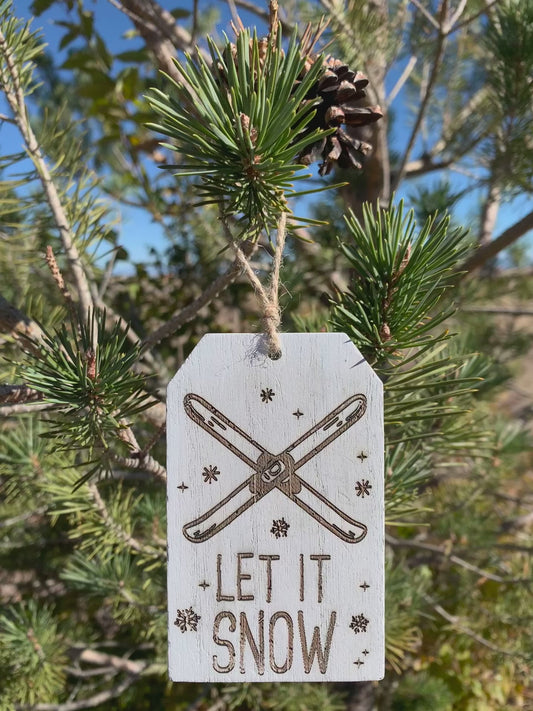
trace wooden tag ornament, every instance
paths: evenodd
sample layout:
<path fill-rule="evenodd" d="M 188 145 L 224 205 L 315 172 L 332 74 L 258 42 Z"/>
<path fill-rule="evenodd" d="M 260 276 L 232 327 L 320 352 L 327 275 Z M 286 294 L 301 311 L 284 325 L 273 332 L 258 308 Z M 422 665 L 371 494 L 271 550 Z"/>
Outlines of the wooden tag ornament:
<path fill-rule="evenodd" d="M 357 681 L 382 679 L 384 672 L 384 515 L 383 492 L 383 399 L 381 382 L 345 334 L 280 334 L 282 357 L 275 361 L 268 357 L 265 337 L 251 334 L 214 334 L 205 336 L 168 386 L 168 550 L 169 672 L 173 681 L 206 682 L 247 681 Z"/>

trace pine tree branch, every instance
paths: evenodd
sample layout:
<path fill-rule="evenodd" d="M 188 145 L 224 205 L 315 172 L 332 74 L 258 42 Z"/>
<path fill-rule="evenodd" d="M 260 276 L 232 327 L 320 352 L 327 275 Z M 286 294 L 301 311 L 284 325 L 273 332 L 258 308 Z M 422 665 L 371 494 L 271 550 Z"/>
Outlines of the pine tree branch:
<path fill-rule="evenodd" d="M 193 319 L 201 308 L 207 305 L 212 301 L 236 279 L 242 273 L 242 265 L 237 257 L 225 272 L 216 279 L 199 297 L 151 334 L 143 341 L 142 347 L 143 351 L 154 346 L 162 340 L 176 332 L 185 324 Z M 254 251 L 254 247 L 250 245 L 248 248 L 248 256 Z"/>
<path fill-rule="evenodd" d="M 0 385 L 0 404 L 9 403 L 24 403 L 36 401 L 42 399 L 42 393 L 39 392 L 25 385 Z"/>
<path fill-rule="evenodd" d="M 515 223 L 496 238 L 488 243 L 478 248 L 468 260 L 463 264 L 459 270 L 462 274 L 458 277 L 461 279 L 482 266 L 495 257 L 502 251 L 528 232 L 533 229 L 533 211 L 532 211 Z"/>
<path fill-rule="evenodd" d="M 160 68 L 176 80 L 184 81 L 173 60 L 176 55 L 176 50 L 183 51 L 190 51 L 194 49 L 191 36 L 186 30 L 178 25 L 171 13 L 152 0 L 108 0 L 112 5 L 130 18 L 149 49 L 155 55 Z"/>
<path fill-rule="evenodd" d="M 7 417 L 26 414 L 32 414 L 36 412 L 52 409 L 53 405 L 49 403 L 43 403 L 33 402 L 35 403 L 8 405 L 0 406 L 0 417 Z"/>
<path fill-rule="evenodd" d="M 434 28 L 440 32 L 441 26 L 437 20 L 433 16 L 424 6 L 419 0 L 409 0 L 417 9 L 430 23 Z"/>
<path fill-rule="evenodd" d="M 88 488 L 99 512 L 107 528 L 130 548 L 138 552 L 151 557 L 155 556 L 160 557 L 162 553 L 154 549 L 141 543 L 135 538 L 125 531 L 121 525 L 114 520 L 109 512 L 96 484 L 92 482 L 88 484 Z"/>
<path fill-rule="evenodd" d="M 428 596 L 424 595 L 424 598 L 441 617 L 453 625 L 453 629 L 460 634 L 467 635 L 483 646 L 494 652 L 508 656 L 520 657 L 526 660 L 527 656 L 517 651 L 504 649 L 495 645 L 465 625 L 459 616 L 453 615 L 445 610 L 443 607 L 433 601 Z"/>
<path fill-rule="evenodd" d="M 25 348 L 32 351 L 33 355 L 40 356 L 39 348 L 33 343 L 41 340 L 44 335 L 40 326 L 34 321 L 24 314 L 0 295 L 0 333 L 8 334 L 16 340 Z"/>
<path fill-rule="evenodd" d="M 463 13 L 466 8 L 467 2 L 469 0 L 460 0 L 460 1 L 455 11 L 450 18 L 447 23 L 445 29 L 446 33 L 449 34 L 452 30 L 452 29 L 456 24 L 459 20 Z"/>
<path fill-rule="evenodd" d="M 25 143 L 29 156 L 37 171 L 56 225 L 60 235 L 64 250 L 75 282 L 82 313 L 86 317 L 93 305 L 88 280 L 83 267 L 78 250 L 74 242 L 72 231 L 57 190 L 28 118 L 28 113 L 18 71 L 11 48 L 8 45 L 4 34 L 0 29 L 0 50 L 4 56 L 5 66 L 1 70 L 2 81 L 4 93 L 16 120 L 17 125 Z M 6 69 L 9 76 L 10 82 L 5 75 Z"/>
<path fill-rule="evenodd" d="M 486 307 L 463 307 L 459 310 L 466 313 L 484 313 L 508 316 L 533 316 L 533 310 L 529 309 Z"/>
<path fill-rule="evenodd" d="M 128 675 L 125 679 L 115 686 L 108 690 L 98 693 L 91 697 L 78 701 L 72 701 L 60 704 L 43 703 L 32 705 L 15 705 L 16 711 L 82 711 L 83 709 L 94 708 L 120 696 L 137 681 L 139 675 Z"/>
<path fill-rule="evenodd" d="M 484 14 L 488 12 L 488 10 L 499 2 L 499 0 L 489 0 L 485 3 L 485 7 L 478 11 L 467 17 L 461 22 L 456 23 L 453 28 L 454 32 L 462 29 L 470 24 Z"/>
<path fill-rule="evenodd" d="M 533 583 L 533 578 L 510 578 L 497 575 L 478 567 L 455 555 L 451 555 L 447 549 L 436 545 L 423 543 L 415 540 L 399 539 L 387 534 L 385 539 L 392 547 L 407 548 L 412 548 L 422 550 L 436 554 L 463 568 L 475 573 L 479 576 L 498 583 L 529 584 Z"/>
<path fill-rule="evenodd" d="M 114 461 L 127 469 L 144 471 L 154 476 L 165 484 L 167 480 L 166 468 L 149 455 L 142 456 L 140 451 L 138 456 L 130 457 L 122 457 L 117 455 L 113 457 Z"/>
<path fill-rule="evenodd" d="M 432 155 L 427 155 L 419 159 L 408 162 L 405 168 L 404 177 L 411 178 L 423 175 L 432 172 L 446 169 L 451 167 L 457 158 L 456 155 L 455 157 L 437 162 L 434 160 Z"/>
<path fill-rule="evenodd" d="M 85 663 L 100 666 L 107 665 L 118 671 L 121 671 L 136 675 L 142 674 L 151 664 L 145 661 L 133 660 L 101 652 L 86 648 L 81 651 L 77 659 L 78 663 Z"/>

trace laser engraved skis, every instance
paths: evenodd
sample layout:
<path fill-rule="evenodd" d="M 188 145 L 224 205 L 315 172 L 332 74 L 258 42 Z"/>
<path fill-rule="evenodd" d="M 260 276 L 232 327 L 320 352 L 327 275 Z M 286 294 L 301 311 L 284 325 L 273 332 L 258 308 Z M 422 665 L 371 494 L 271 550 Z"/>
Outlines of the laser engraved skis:
<path fill-rule="evenodd" d="M 217 409 L 203 398 L 194 394 L 187 394 L 184 399 L 184 408 L 190 418 L 253 469 L 254 473 L 220 502 L 196 519 L 183 527 L 184 535 L 193 542 L 203 542 L 220 531 L 275 487 L 334 534 L 351 543 L 359 542 L 366 535 L 367 526 L 352 519 L 296 474 L 297 470 L 360 419 L 366 410 L 366 397 L 361 394 L 351 396 L 278 455 L 272 455 Z M 255 462 L 238 446 L 239 442 L 255 449 L 258 457 Z M 318 512 L 321 505 L 327 517 Z M 315 444 L 310 450 L 308 444 Z"/>

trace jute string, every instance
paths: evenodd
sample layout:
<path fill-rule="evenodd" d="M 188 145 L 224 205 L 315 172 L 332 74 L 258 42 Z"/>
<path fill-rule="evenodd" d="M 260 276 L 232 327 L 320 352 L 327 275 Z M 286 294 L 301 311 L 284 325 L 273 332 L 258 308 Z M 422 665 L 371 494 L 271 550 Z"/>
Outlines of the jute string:
<path fill-rule="evenodd" d="M 282 213 L 278 225 L 276 244 L 272 269 L 272 273 L 269 288 L 265 289 L 256 275 L 241 248 L 234 242 L 234 247 L 237 259 L 253 286 L 261 306 L 263 327 L 268 343 L 268 356 L 274 360 L 279 359 L 282 355 L 280 338 L 278 330 L 281 322 L 281 314 L 279 303 L 280 272 L 286 235 L 286 223 L 287 217 L 286 213 Z"/>

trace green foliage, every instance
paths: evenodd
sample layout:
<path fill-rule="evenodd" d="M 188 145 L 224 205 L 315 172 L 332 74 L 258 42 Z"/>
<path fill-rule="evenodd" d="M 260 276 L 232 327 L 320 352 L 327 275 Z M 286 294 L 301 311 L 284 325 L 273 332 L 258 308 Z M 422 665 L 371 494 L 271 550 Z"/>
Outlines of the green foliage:
<path fill-rule="evenodd" d="M 58 692 L 63 688 L 65 674 L 66 648 L 58 635 L 57 624 L 50 609 L 45 606 L 40 607 L 31 599 L 27 604 L 14 605 L 0 613 L 0 662 L 3 672 L 0 682 L 0 709 L 7 711 L 19 703 L 32 705 L 40 701 L 56 701 Z"/>
<path fill-rule="evenodd" d="M 533 0 L 506 0 L 498 5 L 494 20 L 488 26 L 482 44 L 491 59 L 485 65 L 493 109 L 499 116 L 498 134 L 488 147 L 497 175 L 511 193 L 526 191 L 530 192 L 533 179 L 533 148 L 530 141 L 524 141 L 524 137 L 530 135 L 533 128 L 533 110 L 531 104 L 531 78 L 533 71 Z"/>
<path fill-rule="evenodd" d="M 402 678 L 395 691 L 391 706 L 391 711 L 426 711 L 430 709 L 434 711 L 452 711 L 454 698 L 444 680 L 432 676 L 426 673 L 408 673 Z"/>
<path fill-rule="evenodd" d="M 341 242 L 340 248 L 358 275 L 335 305 L 335 321 L 350 334 L 361 349 L 376 363 L 395 358 L 395 350 L 426 347 L 435 344 L 436 338 L 430 332 L 450 316 L 450 309 L 441 310 L 437 316 L 434 311 L 444 292 L 451 284 L 454 268 L 461 263 L 470 248 L 463 229 L 448 230 L 449 217 L 437 221 L 436 216 L 428 218 L 417 235 L 413 211 L 404 216 L 402 201 L 398 207 L 387 211 L 378 207 L 376 211 L 368 204 L 363 207 L 363 222 L 359 221 L 353 213 L 345 220 L 351 242 Z"/>
<path fill-rule="evenodd" d="M 234 711 L 245 708 L 251 711 L 266 711 L 270 709 L 282 711 L 343 711 L 346 703 L 343 694 L 335 692 L 325 685 L 315 684 L 255 684 L 246 683 L 237 685 L 229 685 L 223 688 L 222 697 L 227 703 L 228 711 Z"/>
<path fill-rule="evenodd" d="M 305 63 L 295 32 L 291 38 L 287 51 L 283 52 L 281 29 L 275 45 L 244 30 L 238 34 L 235 48 L 227 40 L 222 51 L 210 40 L 211 65 L 199 53 L 195 61 L 189 54 L 184 63 L 176 61 L 176 65 L 185 82 L 178 82 L 167 76 L 172 88 L 168 94 L 154 88 L 148 98 L 151 107 L 162 117 L 161 124 L 151 124 L 152 128 L 165 134 L 176 142 L 167 147 L 183 155 L 186 161 L 179 166 L 179 176 L 200 176 L 199 192 L 205 203 L 218 203 L 226 215 L 239 215 L 243 233 L 255 238 L 262 229 L 269 230 L 276 225 L 280 215 L 288 210 L 286 198 L 296 196 L 291 181 L 305 177 L 297 174 L 301 167 L 292 163 L 301 150 L 328 134 L 318 131 L 299 139 L 299 134 L 311 120 L 313 103 L 304 100 L 310 89 L 324 71 L 320 60 L 299 80 Z"/>
<path fill-rule="evenodd" d="M 3 31 L 1 85 L 9 99 L 20 73 L 24 105 L 8 104 L 6 120 L 24 131 L 27 116 L 61 205 L 95 301 L 114 305 L 107 320 L 102 309 L 63 324 L 66 306 L 40 255 L 51 244 L 71 294 L 79 296 L 39 162 L 29 164 L 40 153 L 9 148 L 0 158 L 0 278 L 2 295 L 46 330 L 41 352 L 23 355 L 19 337 L 0 319 L 6 361 L 0 371 L 3 383 L 25 382 L 45 395 L 31 414 L 6 416 L 12 401 L 1 403 L 0 446 L 0 710 L 27 704 L 95 706 L 107 709 L 339 711 L 357 705 L 359 689 L 369 688 L 379 711 L 492 711 L 525 707 L 530 694 L 531 633 L 531 436 L 520 419 L 510 420 L 497 394 L 533 341 L 522 321 L 467 312 L 468 306 L 504 302 L 508 294 L 527 302 L 533 296 L 532 278 L 506 274 L 458 285 L 457 274 L 467 253 L 467 239 L 455 224 L 457 202 L 490 179 L 507 195 L 531 191 L 531 2 L 506 2 L 487 8 L 477 0 L 467 3 L 445 45 L 405 178 L 421 175 L 407 202 L 415 211 L 361 207 L 362 195 L 387 194 L 382 177 L 400 163 L 408 112 L 420 110 L 435 57 L 438 31 L 416 5 L 390 1 L 388 18 L 375 3 L 330 3 L 333 53 L 367 71 L 372 102 L 386 105 L 384 73 L 417 59 L 406 84 L 415 90 L 398 111 L 387 107 L 387 126 L 400 125 L 393 151 L 382 134 L 362 173 L 345 191 L 314 207 L 323 225 L 295 245 L 289 243 L 282 272 L 284 328 L 316 331 L 329 329 L 327 305 L 333 292 L 332 325 L 348 334 L 372 362 L 386 386 L 387 676 L 376 685 L 280 684 L 168 685 L 166 675 L 165 497 L 160 403 L 148 412 L 147 383 L 165 383 L 206 331 L 257 329 L 256 306 L 242 277 L 150 354 L 131 344 L 119 314 L 143 337 L 189 306 L 228 267 L 218 209 L 239 223 L 241 237 L 258 238 L 252 266 L 261 278 L 270 256 L 266 235 L 296 193 L 291 183 L 304 177 L 293 161 L 315 108 L 302 99 L 322 70 L 319 59 L 305 77 L 298 40 L 266 46 L 255 34 L 240 32 L 235 48 L 225 39 L 176 63 L 184 78 L 150 95 L 171 146 L 161 148 L 146 126 L 154 111 L 140 97 L 155 83 L 150 48 L 138 29 L 128 32 L 132 50 L 115 54 L 98 29 L 98 10 L 83 0 L 34 0 L 35 13 L 55 12 L 66 58 L 61 68 L 53 55 L 45 57 L 40 35 L 12 17 L 10 2 L 0 4 Z M 117 242 L 104 192 L 118 205 L 140 207 L 165 233 L 167 244 L 127 276 L 102 275 L 102 254 Z M 429 188 L 426 175 L 440 164 L 469 168 L 460 194 L 446 174 Z M 197 19 L 178 8 L 179 38 L 203 34 L 210 12 Z M 178 155 L 177 176 L 154 167 L 171 161 L 168 150 Z M 158 27 L 157 38 L 167 48 L 174 38 Z M 140 14 L 149 7 L 157 20 L 157 3 L 137 3 Z M 465 309 L 454 314 L 453 298 Z M 343 222 L 347 203 L 355 209 Z"/>
<path fill-rule="evenodd" d="M 39 358 L 30 356 L 22 369 L 22 377 L 34 388 L 43 394 L 44 400 L 52 405 L 57 415 L 47 435 L 56 439 L 56 445 L 67 451 L 83 450 L 87 452 L 90 460 L 97 457 L 98 469 L 109 467 L 108 458 L 111 444 L 120 446 L 120 432 L 130 419 L 149 406 L 149 396 L 144 392 L 145 378 L 131 369 L 139 358 L 139 346 L 129 343 L 125 332 L 117 322 L 107 331 L 105 312 L 96 311 L 89 315 L 86 323 L 80 323 L 78 332 L 75 326 L 69 330 L 64 323 L 52 334 L 45 333 L 42 344 L 35 344 L 40 349 Z"/>

